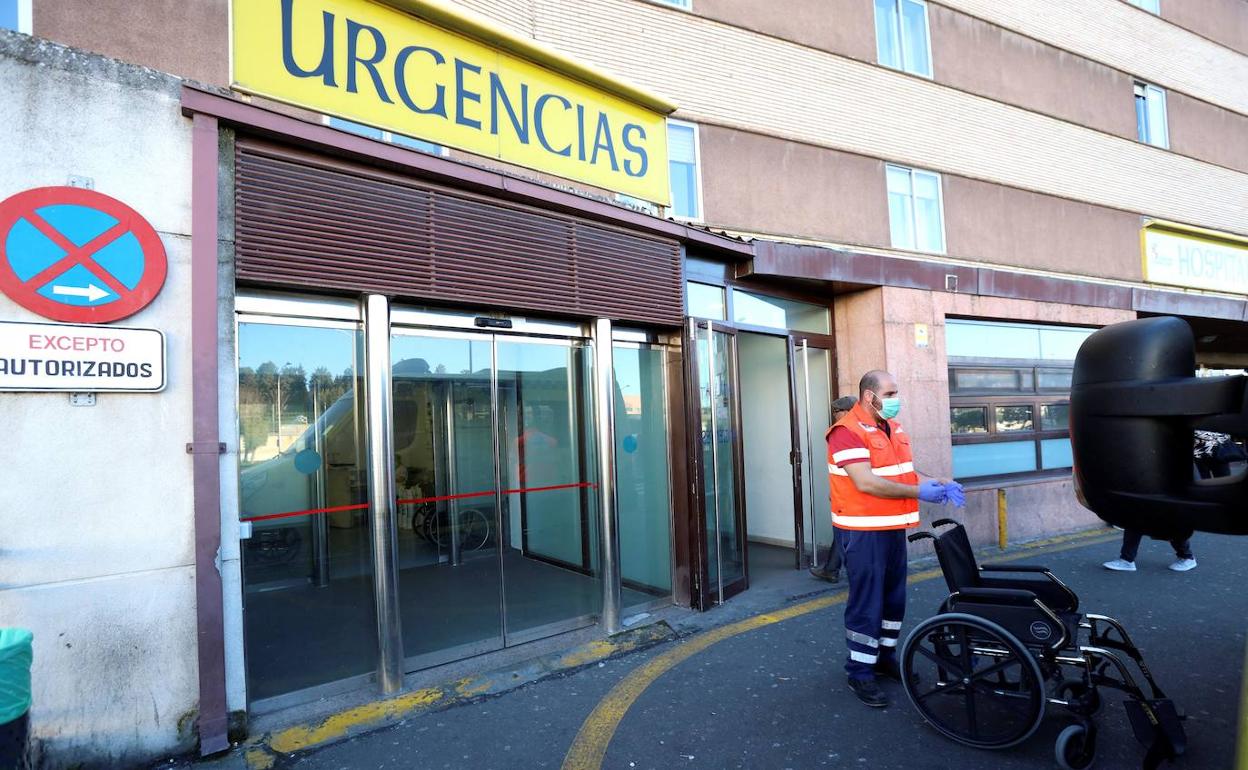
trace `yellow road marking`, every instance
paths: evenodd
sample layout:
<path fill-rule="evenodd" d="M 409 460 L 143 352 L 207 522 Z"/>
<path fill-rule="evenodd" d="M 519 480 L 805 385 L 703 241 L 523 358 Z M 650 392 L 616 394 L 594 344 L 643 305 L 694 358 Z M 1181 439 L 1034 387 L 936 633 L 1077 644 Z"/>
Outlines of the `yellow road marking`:
<path fill-rule="evenodd" d="M 780 610 L 757 615 L 702 633 L 659 655 L 630 673 L 613 688 L 586 719 L 573 740 L 562 766 L 563 770 L 599 770 L 608 747 L 620 723 L 637 698 L 660 677 L 682 662 L 721 641 L 755 629 L 844 603 L 848 592 L 843 592 L 794 605 Z M 1035 555 L 1037 551 L 1052 553 L 1117 539 L 1117 532 L 1106 533 L 1102 530 L 1087 532 L 1053 538 L 1030 545 L 1025 551 L 993 558 L 994 563 L 1015 561 Z M 911 585 L 941 576 L 940 569 L 929 569 L 909 575 L 907 583 Z"/>
<path fill-rule="evenodd" d="M 280 753 L 290 753 L 342 737 L 352 730 L 383 723 L 395 717 L 432 704 L 444 697 L 445 693 L 439 688 L 428 688 L 414 691 L 394 699 L 370 703 L 338 713 L 315 725 L 299 725 L 274 733 L 268 741 L 269 747 Z"/>

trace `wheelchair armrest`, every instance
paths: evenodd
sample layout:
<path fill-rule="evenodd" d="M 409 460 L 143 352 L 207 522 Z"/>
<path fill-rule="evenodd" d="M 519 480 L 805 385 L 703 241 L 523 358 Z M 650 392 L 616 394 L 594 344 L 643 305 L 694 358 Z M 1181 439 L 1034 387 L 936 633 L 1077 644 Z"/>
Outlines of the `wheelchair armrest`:
<path fill-rule="evenodd" d="M 1037 573 L 1050 573 L 1049 568 L 1037 565 L 1021 564 L 984 564 L 980 566 L 980 570 L 986 572 L 1014 572 Z"/>
<path fill-rule="evenodd" d="M 1019 589 L 993 588 L 980 588 L 964 588 L 955 592 L 949 597 L 951 601 L 965 600 L 976 603 L 997 603 L 1024 606 L 1034 606 L 1037 600 L 1036 595 L 1030 591 Z"/>

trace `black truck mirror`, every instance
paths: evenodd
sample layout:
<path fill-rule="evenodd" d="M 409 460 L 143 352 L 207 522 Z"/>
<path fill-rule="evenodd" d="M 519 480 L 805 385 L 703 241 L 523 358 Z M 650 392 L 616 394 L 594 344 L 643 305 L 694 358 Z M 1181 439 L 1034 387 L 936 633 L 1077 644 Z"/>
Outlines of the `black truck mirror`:
<path fill-rule="evenodd" d="M 1150 536 L 1172 538 L 1191 530 L 1237 535 L 1248 534 L 1248 474 L 1242 468 L 1228 477 L 1197 481 L 1193 463 L 1193 430 L 1198 429 L 1228 433 L 1240 439 L 1248 434 L 1248 413 L 1244 376 L 1195 378 L 1195 346 L 1191 329 L 1183 320 L 1172 317 L 1156 317 L 1120 323 L 1097 331 L 1085 341 L 1078 352 L 1073 373 L 1070 420 L 1075 482 L 1082 503 L 1106 522 L 1143 531 Z"/>

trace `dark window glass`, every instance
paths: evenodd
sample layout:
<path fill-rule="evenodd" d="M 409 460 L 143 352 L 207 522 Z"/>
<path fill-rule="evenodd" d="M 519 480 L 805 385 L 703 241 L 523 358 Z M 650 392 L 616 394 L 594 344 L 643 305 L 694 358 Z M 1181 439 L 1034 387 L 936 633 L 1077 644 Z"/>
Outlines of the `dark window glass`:
<path fill-rule="evenodd" d="M 999 433 L 1010 432 L 1029 431 L 1033 430 L 1033 408 L 1029 405 L 1017 405 L 1013 406 L 1001 406 L 995 407 L 996 430 Z"/>
<path fill-rule="evenodd" d="M 987 416 L 985 407 L 954 407 L 950 409 L 951 417 L 951 429 L 954 434 L 987 433 Z"/>
<path fill-rule="evenodd" d="M 1055 430 L 1069 430 L 1069 404 L 1046 404 L 1041 406 L 1041 428 L 1046 431 Z"/>

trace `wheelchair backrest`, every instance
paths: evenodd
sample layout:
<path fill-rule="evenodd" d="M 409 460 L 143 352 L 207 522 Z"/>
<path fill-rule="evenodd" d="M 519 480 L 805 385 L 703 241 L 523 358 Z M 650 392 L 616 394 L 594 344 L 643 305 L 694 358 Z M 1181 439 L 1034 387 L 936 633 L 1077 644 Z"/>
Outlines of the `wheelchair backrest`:
<path fill-rule="evenodd" d="M 935 548 L 940 565 L 948 587 L 951 593 L 980 585 L 980 574 L 975 556 L 965 529 L 962 525 L 951 520 L 942 520 L 933 524 L 938 527 L 943 524 L 951 525 L 941 533 L 935 536 Z"/>

